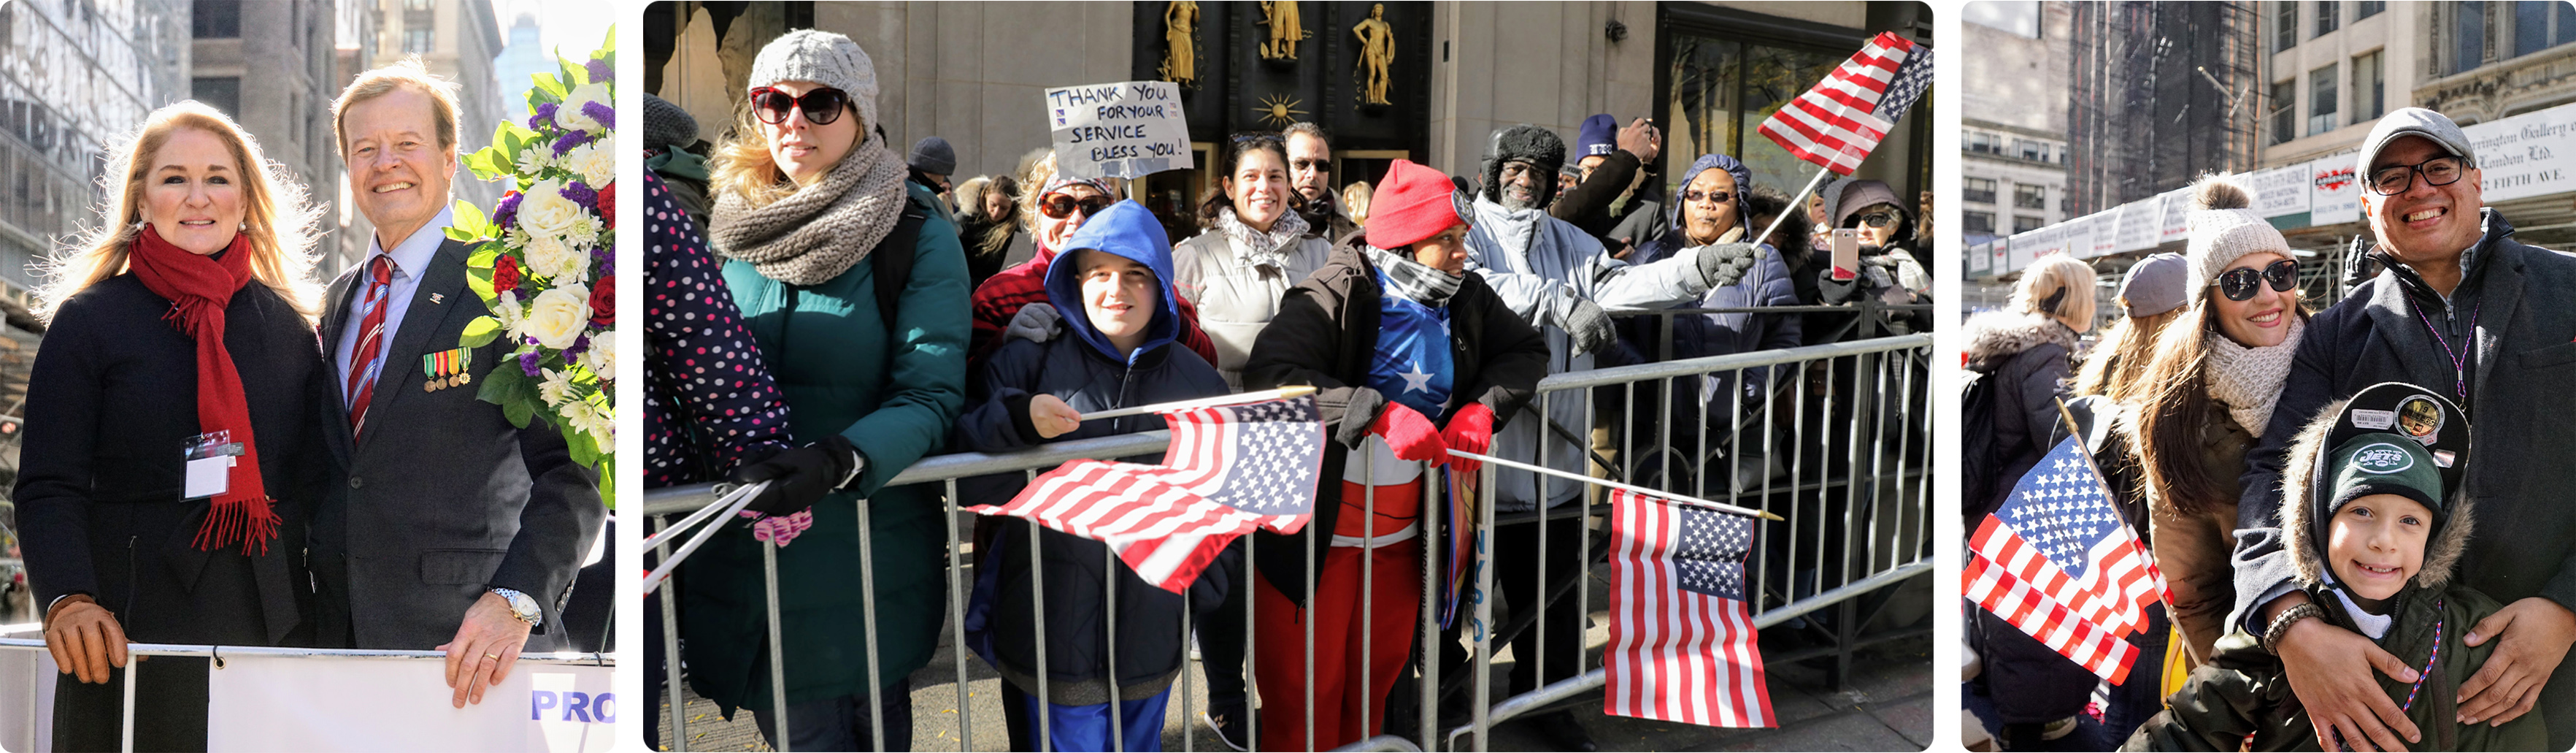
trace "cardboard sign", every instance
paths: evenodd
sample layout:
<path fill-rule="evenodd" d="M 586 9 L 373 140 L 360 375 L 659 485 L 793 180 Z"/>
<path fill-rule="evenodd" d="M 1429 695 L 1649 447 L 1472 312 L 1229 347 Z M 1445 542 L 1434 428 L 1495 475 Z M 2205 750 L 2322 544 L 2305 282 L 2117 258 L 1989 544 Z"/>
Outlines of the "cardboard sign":
<path fill-rule="evenodd" d="M 1050 88 L 1045 91 L 1046 113 L 1060 172 L 1085 178 L 1139 178 L 1155 172 L 1194 168 L 1194 158 L 1178 86 L 1170 81 L 1133 81 L 1129 82 Z"/>

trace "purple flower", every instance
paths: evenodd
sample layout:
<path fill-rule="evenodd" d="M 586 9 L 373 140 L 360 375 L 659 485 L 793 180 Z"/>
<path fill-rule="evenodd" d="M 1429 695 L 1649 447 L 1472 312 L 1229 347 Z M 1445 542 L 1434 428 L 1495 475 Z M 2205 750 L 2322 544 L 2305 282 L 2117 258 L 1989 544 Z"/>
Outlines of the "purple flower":
<path fill-rule="evenodd" d="M 526 376 L 534 378 L 541 375 L 539 351 L 532 351 L 521 354 L 519 359 L 522 369 Z M 536 342 L 534 338 L 528 338 L 528 342 L 532 344 Z"/>
<path fill-rule="evenodd" d="M 575 343 L 563 351 L 567 364 L 571 363 L 587 350 L 590 340 L 590 336 L 585 334 L 577 337 Z"/>
<path fill-rule="evenodd" d="M 595 82 L 607 82 L 612 81 L 614 76 L 613 67 L 607 59 L 595 58 L 588 61 L 585 65 L 590 81 Z"/>
<path fill-rule="evenodd" d="M 560 158 L 573 149 L 589 141 L 589 134 L 585 131 L 576 130 L 567 133 L 556 141 L 553 147 L 553 156 Z"/>
<path fill-rule="evenodd" d="M 515 220 L 515 212 L 524 196 L 518 192 L 513 191 L 506 194 L 496 205 L 493 216 L 494 223 L 504 231 L 514 226 Z"/>
<path fill-rule="evenodd" d="M 545 130 L 551 126 L 554 115 L 559 108 L 558 104 L 549 102 L 536 105 L 527 123 L 532 130 Z"/>
<path fill-rule="evenodd" d="M 604 103 L 594 101 L 585 103 L 581 109 L 581 113 L 600 123 L 603 129 L 614 129 L 614 110 Z"/>
<path fill-rule="evenodd" d="M 598 210 L 598 195 L 595 190 L 578 181 L 573 181 L 566 184 L 559 192 L 561 196 L 595 212 Z"/>

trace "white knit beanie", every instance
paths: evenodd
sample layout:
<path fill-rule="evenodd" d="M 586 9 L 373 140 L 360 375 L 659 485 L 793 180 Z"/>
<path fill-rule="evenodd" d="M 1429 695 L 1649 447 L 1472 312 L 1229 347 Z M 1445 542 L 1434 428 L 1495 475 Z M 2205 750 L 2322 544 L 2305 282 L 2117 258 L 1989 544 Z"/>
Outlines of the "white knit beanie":
<path fill-rule="evenodd" d="M 2195 183 L 2193 197 L 2194 210 L 2188 216 L 2187 256 L 2190 262 L 2189 294 L 2196 294 L 2231 264 L 2246 254 L 2267 251 L 2290 257 L 2290 248 L 2282 234 L 2251 208 L 2248 191 L 2224 176 L 2209 175 Z"/>
<path fill-rule="evenodd" d="M 865 126 L 879 125 L 876 108 L 879 87 L 871 59 L 857 44 L 845 35 L 811 29 L 791 31 L 771 41 L 758 53 L 746 84 L 746 91 L 786 81 L 810 81 L 841 90 L 850 96 Z"/>

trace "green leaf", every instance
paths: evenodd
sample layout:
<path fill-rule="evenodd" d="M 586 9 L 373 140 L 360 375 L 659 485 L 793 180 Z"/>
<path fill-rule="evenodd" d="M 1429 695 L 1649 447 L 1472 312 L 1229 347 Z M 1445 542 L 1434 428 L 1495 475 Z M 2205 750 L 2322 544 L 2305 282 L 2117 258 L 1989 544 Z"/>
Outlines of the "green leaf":
<path fill-rule="evenodd" d="M 473 241 L 479 239 L 474 234 L 461 228 L 451 226 L 444 229 L 444 233 L 449 239 L 459 241 Z"/>
<path fill-rule="evenodd" d="M 576 430 L 567 422 L 558 422 L 560 431 L 565 438 L 571 459 L 586 466 L 595 466 L 601 454 L 594 440 L 588 432 Z"/>
<path fill-rule="evenodd" d="M 552 74 L 539 73 L 535 75 L 536 92 L 551 97 L 539 101 L 550 102 L 562 102 L 568 88 Z"/>
<path fill-rule="evenodd" d="M 594 468 L 600 473 L 599 493 L 602 501 L 606 508 L 612 512 L 616 509 L 615 490 L 615 471 L 614 452 L 602 457 L 605 462 L 599 464 Z"/>
<path fill-rule="evenodd" d="M 463 347 L 478 348 L 488 344 L 496 338 L 502 330 L 497 319 L 490 316 L 481 316 L 470 321 L 460 337 L 459 345 Z"/>
<path fill-rule="evenodd" d="M 494 236 L 492 223 L 484 211 L 470 201 L 459 199 L 454 204 L 454 221 L 451 227 L 468 231 L 478 238 L 486 238 Z"/>
<path fill-rule="evenodd" d="M 493 268 L 501 250 L 498 245 L 488 245 L 477 249 L 470 254 L 468 260 L 469 268 L 479 268 L 487 271 Z"/>
<path fill-rule="evenodd" d="M 558 57 L 559 79 L 565 83 L 567 92 L 573 88 L 590 83 L 587 68 L 568 59 Z"/>
<path fill-rule="evenodd" d="M 523 402 L 514 401 L 503 404 L 505 415 L 512 423 L 516 427 L 524 429 L 529 427 L 531 420 L 534 416 L 534 412 L 529 405 Z"/>
<path fill-rule="evenodd" d="M 606 32 L 599 48 L 591 57 L 595 57 L 612 56 L 616 50 L 617 34 L 616 27 L 613 23 Z"/>
<path fill-rule="evenodd" d="M 480 267 L 469 266 L 468 273 L 469 287 L 488 305 L 497 300 L 497 291 L 493 288 L 492 278 L 494 274 L 493 266 L 487 265 Z M 468 331 L 470 338 L 472 329 L 470 324 Z"/>

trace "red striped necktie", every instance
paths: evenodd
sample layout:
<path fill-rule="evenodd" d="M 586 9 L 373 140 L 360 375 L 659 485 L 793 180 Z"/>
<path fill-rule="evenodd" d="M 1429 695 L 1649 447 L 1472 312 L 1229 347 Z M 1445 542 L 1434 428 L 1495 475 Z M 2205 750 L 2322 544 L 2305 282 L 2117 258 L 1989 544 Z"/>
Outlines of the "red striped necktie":
<path fill-rule="evenodd" d="M 378 254 L 369 260 L 369 280 L 361 297 L 362 318 L 358 341 L 352 351 L 344 389 L 348 401 L 354 441 L 364 430 L 373 390 L 382 366 L 383 336 L 393 267 L 388 255 Z"/>

